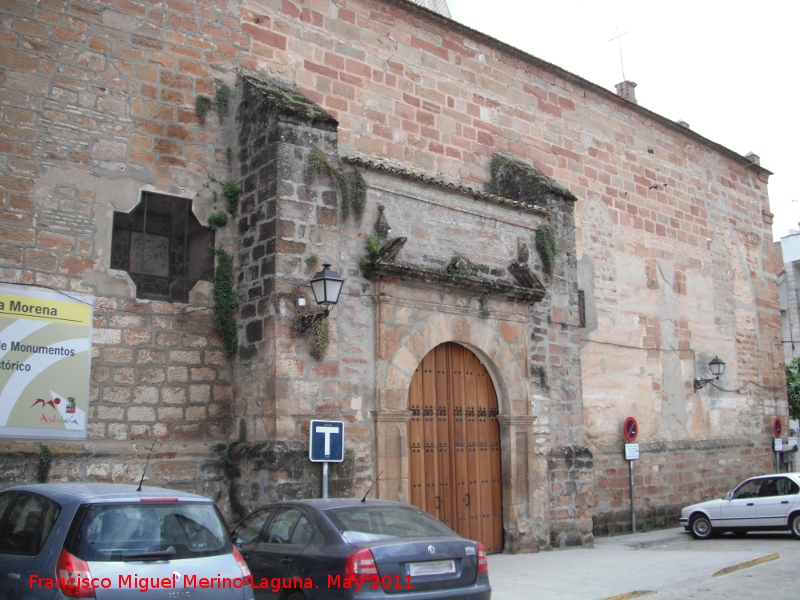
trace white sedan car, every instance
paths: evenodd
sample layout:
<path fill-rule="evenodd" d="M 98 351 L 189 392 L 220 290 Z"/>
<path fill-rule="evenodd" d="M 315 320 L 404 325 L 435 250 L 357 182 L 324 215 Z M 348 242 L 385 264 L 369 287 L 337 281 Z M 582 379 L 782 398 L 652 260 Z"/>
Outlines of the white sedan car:
<path fill-rule="evenodd" d="M 708 501 L 688 506 L 681 510 L 680 524 L 697 539 L 707 539 L 717 532 L 727 531 L 739 534 L 749 531 L 771 531 L 790 530 L 795 539 L 800 539 L 800 472 L 768 475 L 748 479 L 722 499 Z"/>

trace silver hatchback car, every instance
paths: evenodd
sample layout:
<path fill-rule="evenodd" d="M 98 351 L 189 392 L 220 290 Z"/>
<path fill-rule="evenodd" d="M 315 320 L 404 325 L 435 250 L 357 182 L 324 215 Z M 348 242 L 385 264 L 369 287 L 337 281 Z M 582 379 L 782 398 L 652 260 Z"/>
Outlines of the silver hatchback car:
<path fill-rule="evenodd" d="M 65 483 L 17 486 L 0 492 L 0 600 L 62 600 L 66 598 L 94 598 L 98 600 L 173 600 L 253 600 L 252 575 L 239 551 L 232 545 L 226 525 L 213 501 L 197 495 L 151 487 L 138 488 L 134 485 Z"/>

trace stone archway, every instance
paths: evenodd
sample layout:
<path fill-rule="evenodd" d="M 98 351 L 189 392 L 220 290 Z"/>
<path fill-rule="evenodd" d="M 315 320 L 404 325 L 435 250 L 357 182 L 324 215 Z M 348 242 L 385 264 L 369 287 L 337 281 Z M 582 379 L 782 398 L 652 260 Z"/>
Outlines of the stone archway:
<path fill-rule="evenodd" d="M 476 314 L 443 314 L 428 306 L 427 318 L 418 318 L 404 327 L 395 327 L 398 300 L 384 295 L 377 300 L 378 308 L 376 368 L 377 372 L 376 409 L 372 414 L 376 427 L 376 471 L 382 474 L 377 486 L 379 497 L 407 502 L 410 498 L 408 439 L 408 424 L 412 414 L 408 407 L 408 396 L 414 372 L 427 354 L 442 343 L 455 342 L 465 347 L 477 356 L 486 368 L 496 391 L 499 414 L 497 419 L 500 427 L 503 523 L 505 551 L 512 552 L 536 549 L 537 545 L 533 522 L 536 517 L 545 513 L 550 498 L 540 490 L 536 494 L 533 488 L 534 482 L 541 482 L 546 472 L 546 460 L 534 454 L 533 431 L 534 416 L 530 414 L 529 377 L 524 376 L 530 372 L 527 339 L 527 315 L 509 314 L 501 318 L 485 319 Z"/>

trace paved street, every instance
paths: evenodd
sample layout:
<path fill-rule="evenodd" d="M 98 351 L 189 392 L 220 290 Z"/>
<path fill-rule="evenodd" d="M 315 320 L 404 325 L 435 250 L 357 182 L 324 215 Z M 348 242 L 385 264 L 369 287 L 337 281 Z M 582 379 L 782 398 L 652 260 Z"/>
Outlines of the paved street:
<path fill-rule="evenodd" d="M 795 600 L 800 596 L 800 541 L 794 539 L 787 533 L 726 535 L 703 541 L 694 540 L 680 528 L 640 534 L 597 539 L 594 548 L 551 551 L 530 555 L 493 555 L 489 557 L 490 577 L 493 589 L 493 598 L 497 600 L 544 600 L 551 599 L 602 600 L 615 597 L 630 598 L 650 592 L 646 597 L 661 600 L 695 599 L 712 600 L 748 599 Z M 720 571 L 730 567 L 738 567 L 732 572 L 715 576 Z M 766 561 L 746 568 L 740 568 L 752 561 Z"/>

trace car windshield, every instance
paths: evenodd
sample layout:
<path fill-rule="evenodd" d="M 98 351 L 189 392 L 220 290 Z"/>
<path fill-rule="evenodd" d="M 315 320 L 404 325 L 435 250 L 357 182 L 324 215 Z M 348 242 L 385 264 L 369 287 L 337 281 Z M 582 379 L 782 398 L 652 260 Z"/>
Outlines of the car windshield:
<path fill-rule="evenodd" d="M 432 517 L 416 508 L 397 506 L 361 506 L 328 509 L 323 511 L 338 529 L 346 541 L 354 543 L 404 538 L 455 536 L 453 532 Z"/>
<path fill-rule="evenodd" d="M 168 501 L 124 504 L 95 504 L 87 507 L 81 523 L 68 545 L 68 551 L 86 561 L 156 560 L 190 558 L 226 554 L 232 552 L 227 531 L 215 506 L 209 503 L 192 503 Z"/>

